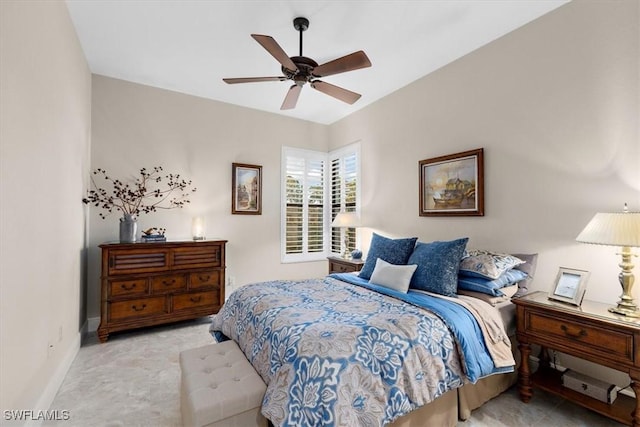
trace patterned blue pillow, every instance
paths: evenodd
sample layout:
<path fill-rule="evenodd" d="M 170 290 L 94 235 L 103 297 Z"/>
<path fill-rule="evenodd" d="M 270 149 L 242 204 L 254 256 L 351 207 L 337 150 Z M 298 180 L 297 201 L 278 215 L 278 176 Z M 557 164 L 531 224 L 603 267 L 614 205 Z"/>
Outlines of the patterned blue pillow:
<path fill-rule="evenodd" d="M 453 297 L 457 296 L 458 274 L 459 265 L 469 238 L 461 238 L 453 241 L 439 241 L 428 243 L 418 242 L 408 261 L 409 264 L 417 264 L 418 266 L 411 280 L 410 288 L 418 289 Z"/>
<path fill-rule="evenodd" d="M 500 289 L 504 287 L 513 285 L 529 277 L 525 271 L 514 269 L 505 272 L 497 279 L 492 280 L 480 277 L 469 275 L 461 271 L 458 278 L 458 288 L 461 289 L 479 292 L 494 296 L 504 296 L 504 293 Z"/>
<path fill-rule="evenodd" d="M 482 250 L 472 250 L 465 253 L 459 268 L 461 273 L 463 272 L 469 276 L 482 277 L 490 280 L 499 278 L 504 272 L 526 262 L 512 255 Z"/>
<path fill-rule="evenodd" d="M 415 246 L 417 238 L 391 239 L 373 233 L 369 250 L 365 263 L 358 276 L 365 279 L 370 279 L 371 275 L 374 271 L 377 259 L 380 258 L 389 263 L 397 265 L 405 265 Z"/>

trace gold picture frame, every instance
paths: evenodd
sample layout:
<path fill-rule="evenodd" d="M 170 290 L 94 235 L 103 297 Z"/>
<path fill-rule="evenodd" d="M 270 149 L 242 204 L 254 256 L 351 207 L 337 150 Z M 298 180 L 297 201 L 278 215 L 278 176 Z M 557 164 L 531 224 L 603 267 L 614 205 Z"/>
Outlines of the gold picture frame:
<path fill-rule="evenodd" d="M 262 166 L 239 163 L 232 163 L 232 214 L 257 215 L 261 215 L 262 211 Z"/>
<path fill-rule="evenodd" d="M 549 299 L 567 303 L 577 306 L 581 306 L 586 290 L 586 286 L 590 273 L 589 271 L 568 268 L 564 267 L 560 267 L 554 283 L 548 295 Z"/>
<path fill-rule="evenodd" d="M 484 216 L 484 173 L 483 148 L 462 152 L 419 161 L 419 216 Z"/>

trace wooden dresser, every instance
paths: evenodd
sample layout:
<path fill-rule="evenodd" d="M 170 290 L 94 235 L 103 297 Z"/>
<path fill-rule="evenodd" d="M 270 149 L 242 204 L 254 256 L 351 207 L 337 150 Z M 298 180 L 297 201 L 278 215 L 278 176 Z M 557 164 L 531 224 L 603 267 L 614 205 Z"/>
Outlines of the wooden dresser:
<path fill-rule="evenodd" d="M 519 370 L 519 390 L 522 401 L 527 402 L 533 397 L 533 386 L 561 396 L 578 404 L 627 425 L 640 426 L 640 319 L 626 318 L 606 311 L 610 305 L 589 301 L 583 301 L 581 308 L 548 300 L 546 292 L 535 292 L 523 297 L 511 300 L 517 305 L 517 337 L 521 354 L 521 362 Z M 636 399 L 618 393 L 617 400 L 612 404 L 604 403 L 591 397 L 562 386 L 560 372 L 551 368 L 544 348 L 548 348 L 628 373 L 631 380 L 631 387 L 635 393 Z M 531 373 L 529 362 L 532 343 L 542 346 L 539 369 L 535 373 Z"/>
<path fill-rule="evenodd" d="M 205 240 L 203 241 L 188 241 L 137 243 L 108 243 L 100 245 L 102 252 L 101 295 L 101 321 L 98 331 L 99 340 L 104 343 L 111 332 L 120 331 L 201 317 L 217 313 L 224 302 L 225 268 L 225 248 L 226 240 Z"/>

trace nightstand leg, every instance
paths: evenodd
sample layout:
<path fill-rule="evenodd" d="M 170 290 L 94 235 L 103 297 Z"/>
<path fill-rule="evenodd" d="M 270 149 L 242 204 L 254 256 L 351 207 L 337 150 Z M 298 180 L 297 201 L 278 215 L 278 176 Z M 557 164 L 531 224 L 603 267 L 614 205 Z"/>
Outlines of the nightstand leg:
<path fill-rule="evenodd" d="M 519 369 L 519 376 L 518 380 L 520 397 L 523 402 L 528 403 L 533 395 L 533 391 L 531 385 L 529 357 L 530 359 L 531 349 L 529 343 L 521 341 L 518 346 L 521 356 L 521 361 Z"/>
<path fill-rule="evenodd" d="M 634 411 L 631 415 L 632 415 L 632 425 L 635 427 L 640 427 L 640 371 L 631 370 L 629 373 L 631 380 L 631 386 L 635 394 L 636 398 L 636 405 Z"/>

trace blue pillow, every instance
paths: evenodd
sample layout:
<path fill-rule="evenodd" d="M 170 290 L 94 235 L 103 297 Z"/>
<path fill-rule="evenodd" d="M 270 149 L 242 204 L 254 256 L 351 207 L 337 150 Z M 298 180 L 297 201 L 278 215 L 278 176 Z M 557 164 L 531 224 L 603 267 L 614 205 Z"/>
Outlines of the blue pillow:
<path fill-rule="evenodd" d="M 461 238 L 453 241 L 437 241 L 429 243 L 418 242 L 408 261 L 409 264 L 417 264 L 418 266 L 413 276 L 410 284 L 410 288 L 418 289 L 443 295 L 452 297 L 456 297 L 457 293 L 459 264 L 464 252 L 468 238 Z"/>
<path fill-rule="evenodd" d="M 471 275 L 461 271 L 458 278 L 458 288 L 466 290 L 479 292 L 494 296 L 504 296 L 504 293 L 500 289 L 504 287 L 513 285 L 527 278 L 528 274 L 520 270 L 512 269 L 505 272 L 497 279 L 492 280 L 476 276 Z"/>
<path fill-rule="evenodd" d="M 389 263 L 397 265 L 406 265 L 409 257 L 414 249 L 417 238 L 391 239 L 373 233 L 369 250 L 365 263 L 358 276 L 368 280 L 373 272 L 378 258 L 382 259 Z"/>

